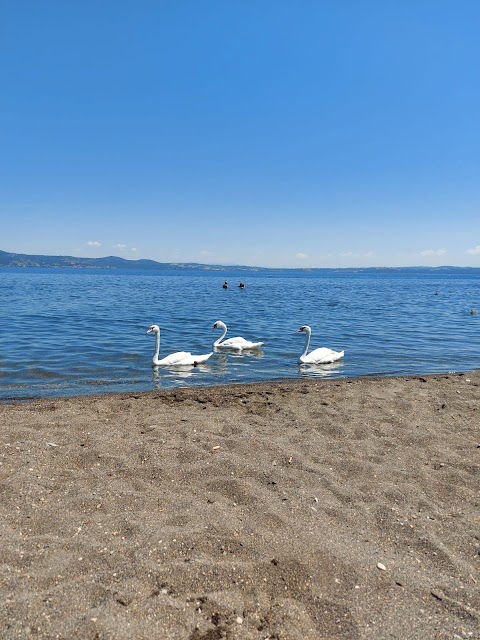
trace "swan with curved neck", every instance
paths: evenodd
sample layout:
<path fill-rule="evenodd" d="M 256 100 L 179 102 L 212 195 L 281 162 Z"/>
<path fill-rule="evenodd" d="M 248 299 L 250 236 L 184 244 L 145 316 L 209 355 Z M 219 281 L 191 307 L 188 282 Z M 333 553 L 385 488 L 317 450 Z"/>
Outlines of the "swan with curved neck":
<path fill-rule="evenodd" d="M 227 332 L 227 325 L 221 321 L 217 321 L 213 326 L 213 331 L 220 327 L 223 331 L 222 334 L 213 344 L 213 348 L 221 348 L 234 350 L 238 351 L 252 349 L 259 349 L 265 342 L 251 342 L 239 336 L 223 340 Z"/>
<path fill-rule="evenodd" d="M 193 355 L 189 352 L 175 352 L 164 358 L 159 361 L 160 339 L 160 329 L 157 325 L 153 325 L 147 330 L 147 334 L 155 334 L 155 350 L 152 361 L 153 366 L 166 366 L 195 365 L 205 362 L 213 353 L 201 355 Z"/>
<path fill-rule="evenodd" d="M 310 342 L 311 334 L 311 330 L 310 326 L 306 325 L 299 328 L 296 332 L 304 332 L 306 335 L 305 349 L 299 359 L 299 363 L 304 364 L 325 364 L 334 362 L 340 359 L 344 356 L 344 351 L 338 352 L 325 347 L 318 348 L 307 354 Z"/>

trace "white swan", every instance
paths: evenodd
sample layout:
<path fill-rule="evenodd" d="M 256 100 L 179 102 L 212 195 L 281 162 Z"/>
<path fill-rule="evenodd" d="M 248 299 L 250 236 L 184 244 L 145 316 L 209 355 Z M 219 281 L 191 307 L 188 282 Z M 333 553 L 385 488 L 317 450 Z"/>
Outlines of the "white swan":
<path fill-rule="evenodd" d="M 189 352 L 175 352 L 160 360 L 158 359 L 160 347 L 160 329 L 157 325 L 153 325 L 147 330 L 147 334 L 154 333 L 155 335 L 155 350 L 152 362 L 154 366 L 162 366 L 195 365 L 205 362 L 213 353 L 213 352 L 203 355 L 193 355 Z"/>
<path fill-rule="evenodd" d="M 246 340 L 242 337 L 237 336 L 237 337 L 230 338 L 222 342 L 223 339 L 227 332 L 227 326 L 221 321 L 217 321 L 213 326 L 213 330 L 220 328 L 224 329 L 222 335 L 213 343 L 213 347 L 236 350 L 238 351 L 252 349 L 259 349 L 265 342 L 256 342 L 256 343 Z"/>
<path fill-rule="evenodd" d="M 344 356 L 344 351 L 337 352 L 328 348 L 318 348 L 307 354 L 311 336 L 311 330 L 310 326 L 306 325 L 299 328 L 296 332 L 302 332 L 306 333 L 306 341 L 304 350 L 298 361 L 303 364 L 325 364 L 334 362 L 340 359 Z"/>

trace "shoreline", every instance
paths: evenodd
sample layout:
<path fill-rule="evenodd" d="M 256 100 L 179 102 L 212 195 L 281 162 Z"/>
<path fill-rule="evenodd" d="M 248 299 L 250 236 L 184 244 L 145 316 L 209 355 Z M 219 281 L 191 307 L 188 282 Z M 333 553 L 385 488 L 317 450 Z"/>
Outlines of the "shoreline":
<path fill-rule="evenodd" d="M 285 378 L 274 380 L 263 380 L 248 382 L 240 382 L 185 386 L 137 391 L 115 391 L 102 393 L 54 396 L 8 396 L 0 399 L 0 405 L 29 404 L 45 401 L 68 400 L 80 400 L 89 398 L 99 400 L 108 397 L 115 397 L 121 399 L 152 395 L 161 395 L 183 391 L 192 392 L 213 389 L 222 390 L 226 392 L 230 389 L 245 387 L 252 391 L 263 385 L 275 387 L 279 385 L 292 385 L 334 383 L 340 381 L 351 383 L 358 380 L 365 381 L 373 380 L 392 379 L 404 380 L 409 379 L 425 379 L 448 376 L 464 376 L 480 374 L 480 368 L 462 371 L 450 371 L 433 373 L 401 374 L 368 374 L 357 376 L 323 378 L 313 376 L 306 378 Z"/>
<path fill-rule="evenodd" d="M 480 371 L 430 375 L 289 380 L 36 399 L 29 402 L 1 402 L 0 547 L 2 562 L 0 625 L 1 638 L 73 638 L 227 640 L 419 639 L 476 638 L 480 622 L 479 454 Z"/>

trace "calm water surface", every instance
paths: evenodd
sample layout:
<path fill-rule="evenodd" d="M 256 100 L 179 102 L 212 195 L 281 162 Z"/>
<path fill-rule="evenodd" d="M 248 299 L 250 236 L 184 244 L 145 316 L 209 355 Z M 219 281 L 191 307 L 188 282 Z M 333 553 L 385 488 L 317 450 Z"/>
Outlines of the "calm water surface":
<path fill-rule="evenodd" d="M 279 270 L 254 272 L 216 271 L 178 271 L 136 272 L 132 271 L 0 268 L 0 399 L 89 394 L 116 391 L 140 391 L 162 388 L 320 376 L 334 377 L 467 371 L 480 368 L 480 315 L 470 315 L 471 308 L 480 309 L 480 269 L 443 271 L 408 270 L 311 272 Z M 240 335 L 253 341 L 265 341 L 262 351 L 243 355 L 214 354 L 205 365 L 184 369 L 153 369 L 151 365 L 155 339 L 145 332 L 153 322 L 162 328 L 160 356 L 183 350 L 198 354 L 211 352 L 211 343 L 220 333 L 211 332 L 215 320 L 223 320 L 230 328 L 226 337 Z M 294 333 L 303 323 L 312 326 L 312 348 L 323 346 L 345 351 L 345 358 L 337 364 L 300 368 L 296 362 L 304 347 L 304 335 Z M 231 283 L 228 291 L 221 288 L 225 278 Z M 241 279 L 247 285 L 243 291 L 237 287 Z"/>

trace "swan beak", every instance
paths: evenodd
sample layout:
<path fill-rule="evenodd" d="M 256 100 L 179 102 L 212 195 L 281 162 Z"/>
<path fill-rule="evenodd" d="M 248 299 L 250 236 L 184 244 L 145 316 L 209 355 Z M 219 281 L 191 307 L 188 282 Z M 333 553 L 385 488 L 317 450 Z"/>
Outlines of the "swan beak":
<path fill-rule="evenodd" d="M 299 329 L 295 331 L 297 333 L 302 331 L 303 330 Z"/>

